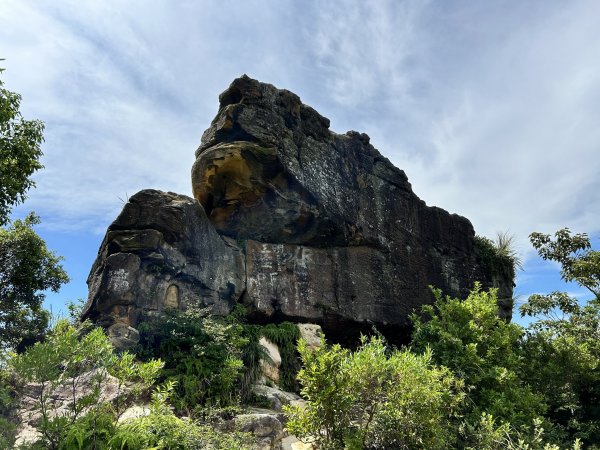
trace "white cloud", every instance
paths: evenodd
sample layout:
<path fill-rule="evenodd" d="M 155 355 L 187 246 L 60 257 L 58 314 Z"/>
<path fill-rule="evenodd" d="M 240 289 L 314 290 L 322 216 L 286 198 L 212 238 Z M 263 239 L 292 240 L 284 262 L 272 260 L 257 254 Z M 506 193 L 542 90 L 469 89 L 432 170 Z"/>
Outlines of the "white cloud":
<path fill-rule="evenodd" d="M 189 175 L 194 149 L 217 109 L 217 95 L 235 77 L 243 73 L 294 91 L 331 120 L 335 131 L 355 129 L 369 133 L 374 144 L 408 175 L 416 193 L 427 202 L 470 217 L 479 233 L 491 236 L 497 230 L 511 230 L 525 252 L 530 231 L 552 231 L 567 225 L 578 231 L 600 232 L 598 217 L 600 206 L 600 128 L 600 30 L 596 23 L 600 7 L 595 1 L 555 2 L 520 2 L 507 9 L 504 2 L 344 1 L 161 2 L 67 1 L 48 3 L 8 0 L 0 4 L 3 25 L 0 31 L 7 87 L 24 94 L 23 113 L 46 121 L 45 170 L 38 174 L 38 186 L 25 206 L 41 213 L 47 227 L 103 230 L 122 207 L 119 198 L 148 186 L 190 194 Z"/>

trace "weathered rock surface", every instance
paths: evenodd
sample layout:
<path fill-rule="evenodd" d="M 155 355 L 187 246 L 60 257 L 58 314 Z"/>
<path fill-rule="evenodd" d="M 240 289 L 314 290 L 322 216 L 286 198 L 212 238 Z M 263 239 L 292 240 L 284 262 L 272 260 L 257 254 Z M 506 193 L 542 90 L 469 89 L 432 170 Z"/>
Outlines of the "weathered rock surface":
<path fill-rule="evenodd" d="M 306 342 L 308 348 L 312 350 L 319 348 L 321 345 L 321 340 L 324 336 L 322 330 L 320 326 L 316 324 L 306 323 L 298 323 L 297 326 L 300 333 L 301 338 Z"/>
<path fill-rule="evenodd" d="M 279 412 L 283 412 L 283 406 L 290 405 L 301 405 L 305 403 L 303 399 L 294 393 L 285 391 L 277 387 L 273 387 L 261 384 L 254 386 L 253 391 L 256 396 L 263 399 L 268 402 L 270 409 Z"/>
<path fill-rule="evenodd" d="M 211 306 L 216 314 L 226 314 L 237 301 L 246 304 L 254 321 L 294 320 L 320 323 L 326 334 L 349 338 L 374 324 L 393 337 L 402 337 L 412 310 L 434 300 L 427 286 L 434 285 L 450 295 L 465 297 L 475 282 L 502 287 L 508 305 L 513 281 L 488 272 L 474 246 L 474 230 L 468 219 L 425 204 L 413 192 L 404 172 L 391 164 L 369 142 L 369 136 L 352 131 L 342 135 L 329 131 L 329 120 L 301 102 L 296 94 L 244 77 L 235 80 L 221 96 L 217 116 L 203 135 L 192 171 L 192 187 L 196 201 L 176 194 L 145 190 L 133 196 L 108 231 L 89 278 L 90 296 L 84 316 L 100 322 L 125 344 L 136 339 L 134 328 L 142 315 L 170 307 L 183 308 L 192 303 Z"/>
<path fill-rule="evenodd" d="M 266 354 L 266 359 L 261 359 L 260 363 L 263 375 L 267 379 L 275 384 L 279 384 L 280 372 L 280 368 L 282 361 L 278 346 L 263 336 L 259 340 L 259 345 L 262 347 Z"/>
<path fill-rule="evenodd" d="M 88 279 L 89 297 L 83 315 L 108 328 L 109 334 L 117 346 L 126 347 L 136 342 L 138 337 L 135 328 L 143 314 L 154 314 L 169 308 L 185 308 L 189 305 L 212 307 L 215 314 L 227 314 L 245 289 L 245 262 L 243 253 L 233 244 L 219 236 L 206 217 L 203 209 L 194 199 L 181 195 L 151 190 L 144 190 L 132 196 L 117 219 L 110 226 Z"/>
<path fill-rule="evenodd" d="M 282 440 L 287 434 L 284 429 L 284 416 L 274 411 L 266 410 L 256 409 L 246 414 L 240 414 L 235 417 L 227 424 L 225 424 L 225 431 L 230 430 L 238 430 L 244 432 L 249 432 L 254 435 L 256 442 L 255 446 L 256 450 L 280 450 L 282 447 Z"/>
<path fill-rule="evenodd" d="M 100 401 L 109 403 L 114 401 L 124 391 L 119 389 L 118 380 L 101 369 L 94 369 L 75 379 L 67 378 L 49 393 L 45 391 L 47 413 L 49 418 L 64 417 L 68 418 L 72 417 L 72 409 L 73 401 L 79 401 L 91 391 L 92 387 L 98 383 L 98 379 L 102 379 L 102 387 L 100 397 Z M 26 385 L 20 398 L 16 414 L 19 424 L 17 431 L 15 446 L 31 444 L 37 441 L 41 436 L 36 427 L 40 425 L 42 418 L 40 399 L 43 390 L 49 388 L 39 383 L 31 383 Z M 82 414 L 89 410 L 84 409 Z"/>

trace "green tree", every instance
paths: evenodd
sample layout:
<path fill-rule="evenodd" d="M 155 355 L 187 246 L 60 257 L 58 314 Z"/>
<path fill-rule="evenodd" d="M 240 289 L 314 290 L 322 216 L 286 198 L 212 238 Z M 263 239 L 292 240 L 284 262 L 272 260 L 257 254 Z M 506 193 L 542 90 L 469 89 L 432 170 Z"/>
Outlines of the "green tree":
<path fill-rule="evenodd" d="M 567 227 L 556 232 L 554 241 L 549 234 L 535 232 L 530 235 L 530 241 L 543 259 L 558 262 L 561 266 L 561 277 L 568 282 L 573 281 L 590 291 L 596 298 L 600 298 L 600 251 L 592 250 L 589 237 L 586 233 L 572 235 Z"/>
<path fill-rule="evenodd" d="M 468 398 L 465 407 L 466 420 L 471 423 L 478 423 L 483 413 L 493 416 L 494 420 L 509 423 L 518 428 L 532 425 L 534 419 L 544 413 L 544 404 L 543 397 L 535 393 L 520 377 L 523 368 L 527 363 L 521 351 L 521 344 L 524 331 L 522 327 L 499 318 L 495 288 L 485 293 L 477 284 L 466 300 L 444 297 L 439 290 L 434 290 L 436 300 L 434 305 L 423 306 L 423 316 L 412 315 L 414 327 L 412 347 L 420 352 L 428 348 L 432 350 L 434 362 L 449 368 L 465 383 Z"/>
<path fill-rule="evenodd" d="M 0 348 L 15 348 L 22 349 L 36 340 L 47 329 L 49 314 L 42 307 L 44 296 L 43 291 L 49 289 L 56 291 L 69 279 L 60 264 L 60 258 L 47 249 L 45 242 L 35 233 L 33 226 L 39 223 L 39 218 L 32 213 L 27 218 L 10 223 L 9 218 L 12 207 L 25 199 L 26 190 L 35 185 L 30 176 L 42 166 L 39 160 L 42 154 L 40 146 L 43 140 L 43 124 L 39 121 L 24 120 L 19 111 L 21 96 L 5 89 L 0 78 L 0 340 Z"/>
<path fill-rule="evenodd" d="M 35 185 L 31 178 L 32 174 L 43 167 L 39 160 L 42 156 L 41 145 L 43 138 L 44 124 L 38 120 L 24 120 L 20 112 L 21 96 L 4 88 L 4 83 L 0 78 L 0 225 L 7 224 L 12 207 L 24 201 L 28 189 Z M 4 71 L 1 67 L 0 74 Z"/>
<path fill-rule="evenodd" d="M 549 406 L 547 417 L 563 431 L 565 439 L 581 438 L 584 444 L 600 445 L 600 252 L 592 250 L 589 238 L 586 234 L 573 234 L 566 228 L 556 232 L 553 239 L 549 234 L 531 233 L 530 240 L 543 259 L 558 262 L 561 266 L 561 275 L 564 280 L 574 282 L 590 291 L 593 297 L 583 303 L 563 292 L 553 292 L 545 295 L 533 294 L 520 309 L 521 315 L 535 318 L 528 328 L 524 348 L 528 361 L 525 372 L 525 379 L 537 390 L 545 395 Z"/>
<path fill-rule="evenodd" d="M 20 350 L 37 340 L 46 330 L 50 314 L 41 306 L 45 296 L 43 291 L 48 290 L 58 291 L 61 285 L 69 280 L 60 263 L 61 258 L 48 250 L 45 243 L 36 233 L 32 227 L 40 221 L 35 215 L 31 214 L 24 220 L 16 220 L 8 227 L 0 227 L 0 345 L 5 348 L 16 348 Z"/>
<path fill-rule="evenodd" d="M 462 399 L 461 385 L 448 370 L 431 364 L 431 352 L 419 356 L 408 351 L 388 348 L 379 337 L 362 338 L 360 348 L 352 352 L 337 345 L 327 348 L 324 341 L 319 349 L 309 349 L 302 339 L 298 345 L 304 366 L 297 376 L 302 386 L 301 394 L 307 401 L 306 406 L 288 406 L 285 411 L 289 418 L 288 429 L 305 441 L 317 443 L 321 449 L 361 449 L 365 448 L 382 449 L 426 449 L 449 448 L 453 441 L 452 421 Z"/>

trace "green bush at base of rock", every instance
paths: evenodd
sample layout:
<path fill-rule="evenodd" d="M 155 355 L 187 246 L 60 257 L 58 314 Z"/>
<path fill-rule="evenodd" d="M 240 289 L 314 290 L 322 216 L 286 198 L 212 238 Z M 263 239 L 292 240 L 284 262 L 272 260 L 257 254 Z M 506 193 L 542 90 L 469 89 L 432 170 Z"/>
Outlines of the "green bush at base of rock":
<path fill-rule="evenodd" d="M 289 417 L 288 430 L 305 440 L 317 443 L 321 449 L 406 448 L 440 449 L 450 447 L 454 440 L 452 425 L 464 395 L 460 381 L 454 378 L 448 369 L 431 365 L 431 352 L 419 356 L 408 351 L 388 348 L 379 337 L 363 338 L 361 345 L 354 353 L 337 345 L 327 348 L 324 341 L 321 347 L 313 350 L 309 349 L 304 341 L 300 341 L 299 348 L 304 367 L 300 371 L 298 377 L 302 386 L 301 394 L 307 402 L 306 406 L 289 406 L 284 409 Z"/>

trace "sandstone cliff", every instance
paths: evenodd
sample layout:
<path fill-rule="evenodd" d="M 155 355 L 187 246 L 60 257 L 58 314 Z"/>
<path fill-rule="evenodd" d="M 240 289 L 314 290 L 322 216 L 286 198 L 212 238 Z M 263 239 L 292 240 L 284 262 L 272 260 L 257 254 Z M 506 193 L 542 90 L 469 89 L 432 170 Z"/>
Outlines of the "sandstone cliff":
<path fill-rule="evenodd" d="M 329 121 L 290 92 L 243 76 L 235 81 L 221 94 L 218 114 L 203 135 L 192 171 L 193 199 L 182 195 L 146 190 L 134 195 L 108 230 L 89 277 L 89 298 L 84 315 L 108 328 L 113 338 L 125 345 L 136 340 L 136 326 L 143 316 L 155 314 L 166 308 L 198 304 L 212 307 L 215 314 L 227 314 L 238 301 L 247 306 L 251 321 L 290 320 L 319 322 L 330 336 L 343 338 L 375 325 L 393 338 L 400 338 L 406 330 L 408 315 L 422 304 L 433 301 L 427 285 L 433 285 L 454 296 L 466 296 L 475 281 L 501 287 L 501 313 L 510 317 L 511 280 L 487 270 L 475 247 L 473 225 L 465 218 L 427 205 L 414 194 L 404 172 L 395 167 L 369 143 L 369 136 L 352 131 L 342 135 L 329 131 Z"/>

